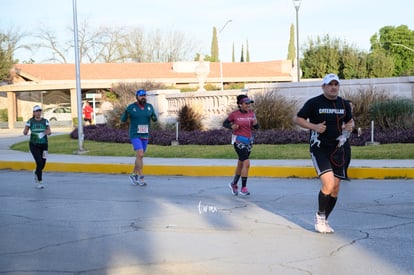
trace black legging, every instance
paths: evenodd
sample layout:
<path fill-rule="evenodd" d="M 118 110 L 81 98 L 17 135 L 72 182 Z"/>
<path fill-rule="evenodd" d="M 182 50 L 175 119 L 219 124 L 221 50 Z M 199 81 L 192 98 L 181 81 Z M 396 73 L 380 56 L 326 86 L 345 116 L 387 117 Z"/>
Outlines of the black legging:
<path fill-rule="evenodd" d="M 345 176 L 348 180 L 348 170 L 351 160 L 351 147 L 348 139 L 343 146 L 344 147 L 345 161 L 345 167 L 344 165 L 345 171 Z"/>
<path fill-rule="evenodd" d="M 36 163 L 36 168 L 35 173 L 39 181 L 42 181 L 42 170 L 44 169 L 46 162 L 46 158 L 43 158 L 44 151 L 47 151 L 48 149 L 48 144 L 39 144 L 29 143 L 30 149 L 31 152 Z"/>

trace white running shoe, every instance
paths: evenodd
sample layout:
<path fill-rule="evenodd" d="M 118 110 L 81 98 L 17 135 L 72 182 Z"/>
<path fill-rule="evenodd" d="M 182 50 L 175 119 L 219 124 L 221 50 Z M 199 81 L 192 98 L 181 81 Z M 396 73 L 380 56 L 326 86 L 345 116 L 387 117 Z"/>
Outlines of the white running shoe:
<path fill-rule="evenodd" d="M 328 220 L 325 220 L 326 233 L 334 233 L 334 229 L 329 225 Z"/>
<path fill-rule="evenodd" d="M 44 189 L 44 185 L 43 185 L 42 181 L 38 181 L 37 185 L 36 186 L 37 189 Z"/>
<path fill-rule="evenodd" d="M 129 176 L 129 179 L 132 185 L 137 185 L 138 183 L 138 176 L 133 174 Z"/>
<path fill-rule="evenodd" d="M 146 184 L 143 174 L 142 177 L 141 175 L 137 181 L 137 184 L 141 186 L 145 186 L 147 183 Z"/>
<path fill-rule="evenodd" d="M 317 213 L 316 212 L 315 223 L 315 230 L 320 233 L 327 233 L 326 220 L 325 215 L 320 215 Z"/>

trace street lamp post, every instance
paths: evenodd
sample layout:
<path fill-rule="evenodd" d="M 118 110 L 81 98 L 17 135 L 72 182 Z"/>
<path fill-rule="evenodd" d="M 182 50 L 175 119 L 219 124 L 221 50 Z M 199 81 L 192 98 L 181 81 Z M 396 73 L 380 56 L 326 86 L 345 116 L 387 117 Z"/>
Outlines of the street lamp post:
<path fill-rule="evenodd" d="M 377 41 L 377 43 L 379 46 L 384 47 L 384 46 L 389 44 L 395 46 L 399 46 L 404 48 L 410 51 L 413 51 L 414 53 L 414 49 L 407 46 L 403 44 L 402 45 L 399 41 L 398 43 L 393 41 L 389 41 L 381 42 Z"/>
<path fill-rule="evenodd" d="M 80 69 L 80 64 L 79 49 L 78 34 L 77 11 L 77 0 L 72 0 L 73 10 L 73 14 L 74 36 L 75 61 L 76 84 L 77 104 L 78 127 L 78 153 L 80 154 L 85 151 L 84 146 L 84 135 L 83 130 L 82 111 L 81 92 Z"/>
<path fill-rule="evenodd" d="M 297 54 L 296 58 L 297 74 L 297 81 L 300 82 L 300 69 L 299 50 L 299 14 L 299 10 L 301 3 L 302 0 L 292 0 L 296 11 L 296 34 L 297 50 L 296 48 Z"/>
<path fill-rule="evenodd" d="M 391 44 L 396 46 L 400 46 L 408 50 L 413 51 L 414 51 L 414 49 L 408 47 L 402 44 L 398 43 L 391 43 Z"/>
<path fill-rule="evenodd" d="M 220 65 L 220 75 L 221 87 L 221 91 L 225 90 L 224 89 L 223 78 L 223 76 L 222 61 L 219 55 Z M 223 26 L 219 31 L 218 35 L 219 49 L 219 54 L 220 52 L 220 47 L 221 33 L 227 25 L 231 22 L 233 21 L 231 20 L 227 20 L 225 24 Z"/>

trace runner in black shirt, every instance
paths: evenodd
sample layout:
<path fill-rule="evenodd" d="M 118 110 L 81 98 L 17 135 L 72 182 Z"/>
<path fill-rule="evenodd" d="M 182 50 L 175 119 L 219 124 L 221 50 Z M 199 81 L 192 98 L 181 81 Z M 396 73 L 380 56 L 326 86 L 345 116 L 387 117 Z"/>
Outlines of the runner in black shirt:
<path fill-rule="evenodd" d="M 329 225 L 327 219 L 336 204 L 341 179 L 346 179 L 345 168 L 345 157 L 343 145 L 349 136 L 353 123 L 352 112 L 349 104 L 350 103 L 338 96 L 339 88 L 340 84 L 338 76 L 334 74 L 329 74 L 324 77 L 322 84 L 323 94 L 310 99 L 307 101 L 294 118 L 294 122 L 298 125 L 302 127 L 310 130 L 310 152 L 313 163 L 322 184 L 318 197 L 319 207 L 316 217 L 315 230 L 321 233 L 333 233 L 334 231 Z"/>
<path fill-rule="evenodd" d="M 37 183 L 36 187 L 43 190 L 44 186 L 42 181 L 43 175 L 43 169 L 45 168 L 48 150 L 48 140 L 47 136 L 51 134 L 51 129 L 49 125 L 49 121 L 42 117 L 42 110 L 40 106 L 36 105 L 33 109 L 33 116 L 26 123 L 22 134 L 26 135 L 30 132 L 30 138 L 29 147 L 34 159 L 36 163 L 36 168 L 33 172 L 34 174 L 35 182 Z"/>

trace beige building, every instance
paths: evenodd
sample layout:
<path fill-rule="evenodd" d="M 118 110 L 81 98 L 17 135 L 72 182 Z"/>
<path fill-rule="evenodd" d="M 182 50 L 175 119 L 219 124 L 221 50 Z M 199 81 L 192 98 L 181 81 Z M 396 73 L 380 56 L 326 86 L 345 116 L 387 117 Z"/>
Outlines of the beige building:
<path fill-rule="evenodd" d="M 120 63 L 80 64 L 80 72 L 81 90 L 83 97 L 88 93 L 98 93 L 104 90 L 108 90 L 114 85 L 121 83 L 145 82 L 149 81 L 160 83 L 178 89 L 185 87 L 191 87 L 203 91 L 204 85 L 211 84 L 221 88 L 222 84 L 241 83 L 246 84 L 291 82 L 294 78 L 291 61 L 287 60 L 260 62 L 234 62 L 230 63 L 208 62 L 202 60 L 197 62 L 147 63 Z M 67 103 L 71 105 L 72 117 L 77 117 L 76 69 L 74 64 L 16 64 L 12 70 L 12 84 L 0 86 L 0 109 L 8 109 L 8 128 L 14 128 L 15 122 L 19 119 L 26 120 L 32 115 L 31 108 L 36 104 L 46 105 Z"/>

